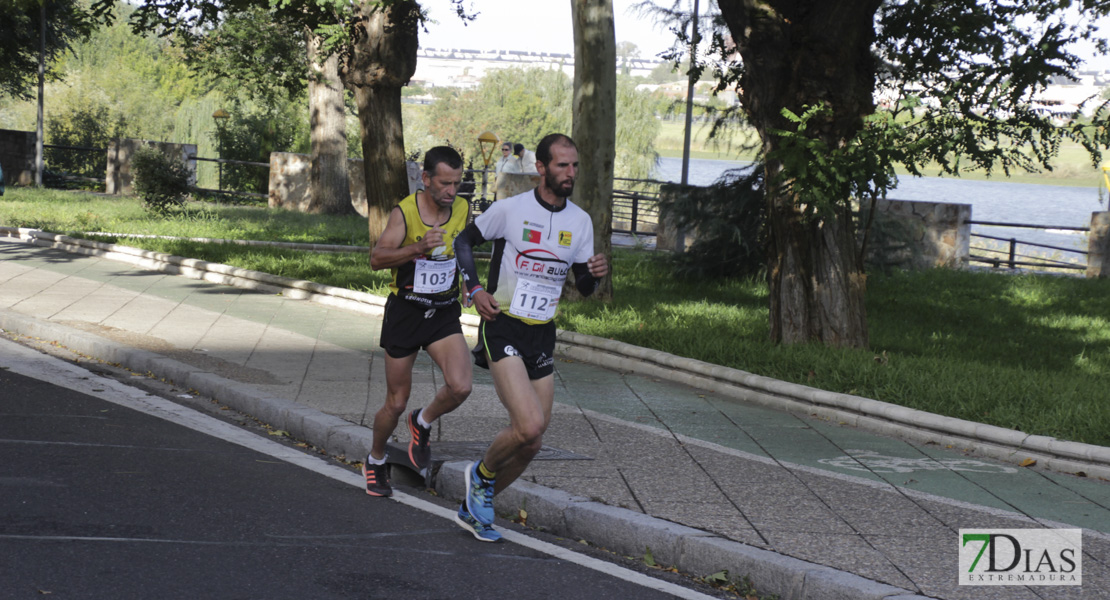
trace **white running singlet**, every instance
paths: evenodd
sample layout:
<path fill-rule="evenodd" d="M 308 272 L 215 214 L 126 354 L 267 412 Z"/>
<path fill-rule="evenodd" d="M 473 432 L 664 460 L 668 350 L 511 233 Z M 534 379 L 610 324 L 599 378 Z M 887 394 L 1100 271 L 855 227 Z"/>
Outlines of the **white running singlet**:
<path fill-rule="evenodd" d="M 539 199 L 534 190 L 496 201 L 473 221 L 484 238 L 496 241 L 488 283 L 489 289 L 503 311 L 529 324 L 547 323 L 554 318 L 564 282 L 574 263 L 586 263 L 593 254 L 593 227 L 589 214 L 568 199 L 562 209 L 556 209 Z"/>

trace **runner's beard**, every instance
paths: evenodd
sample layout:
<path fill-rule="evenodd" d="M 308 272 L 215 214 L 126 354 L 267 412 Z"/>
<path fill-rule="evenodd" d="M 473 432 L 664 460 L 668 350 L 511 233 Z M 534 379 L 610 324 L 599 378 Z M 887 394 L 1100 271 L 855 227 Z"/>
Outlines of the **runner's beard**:
<path fill-rule="evenodd" d="M 561 184 L 553 175 L 547 174 L 545 182 L 548 188 L 552 190 L 555 194 L 557 196 L 564 199 L 570 197 L 574 188 L 574 179 L 565 180 Z"/>

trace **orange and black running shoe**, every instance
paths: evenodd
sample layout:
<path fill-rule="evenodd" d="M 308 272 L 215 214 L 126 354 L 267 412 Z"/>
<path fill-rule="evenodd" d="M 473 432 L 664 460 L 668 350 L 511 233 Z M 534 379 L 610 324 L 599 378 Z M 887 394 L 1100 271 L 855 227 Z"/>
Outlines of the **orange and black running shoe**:
<path fill-rule="evenodd" d="M 416 409 L 409 414 L 408 419 L 408 423 L 411 437 L 408 448 L 409 457 L 414 466 L 421 471 L 429 465 L 431 453 L 429 444 L 431 431 L 430 427 L 426 428 L 421 426 L 418 421 L 418 416 L 421 409 Z"/>
<path fill-rule="evenodd" d="M 366 483 L 366 491 L 368 495 L 382 497 L 388 497 L 392 495 L 392 489 L 389 479 L 389 468 L 387 464 L 382 464 L 378 465 L 365 462 L 363 465 L 363 473 Z"/>

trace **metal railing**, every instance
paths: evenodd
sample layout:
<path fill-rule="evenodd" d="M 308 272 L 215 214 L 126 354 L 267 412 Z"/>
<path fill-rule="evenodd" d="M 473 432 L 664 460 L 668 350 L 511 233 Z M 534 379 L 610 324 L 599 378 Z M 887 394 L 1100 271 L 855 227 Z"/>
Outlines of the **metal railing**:
<path fill-rule="evenodd" d="M 968 258 L 969 262 L 986 264 L 996 268 L 1003 267 L 1014 269 L 1021 267 L 1039 269 L 1086 270 L 1088 251 L 1033 242 L 1012 237 L 1004 237 L 973 233 L 971 237 L 1001 242 L 997 248 L 985 247 L 971 247 Z M 1089 232 L 1089 227 L 1032 225 L 1028 224 L 969 220 L 964 222 L 969 225 L 1064 231 Z M 1021 253 L 1020 246 L 1029 249 L 1043 249 L 1077 256 L 1075 261 L 1062 260 L 1041 254 Z"/>
<path fill-rule="evenodd" d="M 270 168 L 270 163 L 266 162 L 244 161 L 219 158 L 208 158 L 193 155 L 188 157 L 191 160 L 217 163 L 219 171 L 217 183 L 218 189 L 204 188 L 197 186 L 192 187 L 196 191 L 218 195 L 244 197 L 255 199 L 267 199 L 269 194 L 231 190 L 225 190 L 223 183 L 223 169 L 224 165 L 228 165 Z"/>
<path fill-rule="evenodd" d="M 659 187 L 664 181 L 623 178 L 614 178 L 614 188 L 611 195 L 611 201 L 613 209 L 612 222 L 612 232 L 636 236 L 656 236 L 659 219 Z M 473 176 L 474 182 L 464 182 L 464 187 L 457 195 L 468 200 L 475 215 L 480 214 L 492 201 L 493 183 L 488 184 L 485 196 L 481 194 L 482 169 L 464 170 L 464 179 L 469 176 Z M 488 177 L 488 181 L 492 181 L 493 177 Z"/>
<path fill-rule="evenodd" d="M 75 174 L 66 172 L 66 173 L 55 172 L 50 176 L 66 181 L 76 181 L 103 184 L 105 183 L 103 175 L 98 178 Z M 44 150 L 55 150 L 85 152 L 91 152 L 106 153 L 108 149 L 104 148 L 83 147 L 54 144 L 43 144 Z M 102 173 L 106 164 L 102 162 L 99 166 Z"/>
<path fill-rule="evenodd" d="M 630 234 L 634 236 L 655 236 L 658 230 L 660 186 L 663 182 L 652 180 L 614 178 L 614 188 L 612 194 L 613 213 L 612 220 L 614 233 Z M 617 185 L 624 187 L 634 189 L 619 189 Z"/>

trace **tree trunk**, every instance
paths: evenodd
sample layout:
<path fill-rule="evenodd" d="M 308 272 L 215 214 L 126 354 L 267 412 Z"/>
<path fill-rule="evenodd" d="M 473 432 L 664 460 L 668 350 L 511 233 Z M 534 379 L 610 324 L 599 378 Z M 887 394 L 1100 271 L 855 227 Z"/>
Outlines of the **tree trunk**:
<path fill-rule="evenodd" d="M 573 137 L 578 147 L 580 164 L 573 200 L 589 213 L 593 221 L 595 252 L 612 257 L 612 197 L 615 154 L 617 80 L 616 75 L 616 56 L 612 0 L 571 0 L 575 49 L 573 112 Z M 612 277 L 604 277 L 594 295 L 604 301 L 611 301 L 613 294 Z"/>
<path fill-rule="evenodd" d="M 832 346 L 867 347 L 868 337 L 864 299 L 866 277 L 856 247 L 854 223 L 847 198 L 833 198 L 834 211 L 807 217 L 788 185 L 789 175 L 773 157 L 779 143 L 773 131 L 794 129 L 780 112 L 785 108 L 800 116 L 810 105 L 827 104 L 832 110 L 830 117 L 816 125 L 815 132 L 829 147 L 839 147 L 849 142 L 862 126 L 862 117 L 873 112 L 874 64 L 871 48 L 874 41 L 874 17 L 883 0 L 721 0 L 717 3 L 745 65 L 740 85 L 741 101 L 751 123 L 761 135 L 766 162 L 769 239 L 770 328 L 772 340 L 783 343 L 819 341 Z"/>
<path fill-rule="evenodd" d="M 343 68 L 344 81 L 354 90 L 360 124 L 366 191 L 370 245 L 374 245 L 384 228 L 390 211 L 408 192 L 408 184 L 401 109 L 401 88 L 409 82 L 415 70 L 418 45 L 419 6 L 414 1 L 398 0 L 387 4 L 363 2 L 358 9 L 358 19 L 351 52 Z"/>
<path fill-rule="evenodd" d="M 857 250 L 851 214 L 835 214 L 819 219 L 803 216 L 789 193 L 768 187 L 768 198 L 772 208 L 769 212 L 770 238 L 769 280 L 770 294 L 770 333 L 773 340 L 784 344 L 818 342 L 837 347 L 866 347 L 869 342 L 865 306 L 866 279 Z"/>
<path fill-rule="evenodd" d="M 401 88 L 363 86 L 355 88 L 355 97 L 358 108 L 363 152 L 363 167 L 366 184 L 367 214 L 369 221 L 370 245 L 373 246 L 384 229 L 390 212 L 395 205 L 408 194 L 408 181 L 405 163 L 404 141 L 401 117 Z"/>
<path fill-rule="evenodd" d="M 311 154 L 311 166 L 307 212 L 318 214 L 354 214 L 356 209 L 352 206 L 347 171 L 347 148 L 344 93 L 338 70 L 339 58 L 336 54 L 329 55 L 324 62 L 319 62 L 319 47 L 322 39 L 306 27 L 306 40 L 309 68 L 309 95 Z"/>

